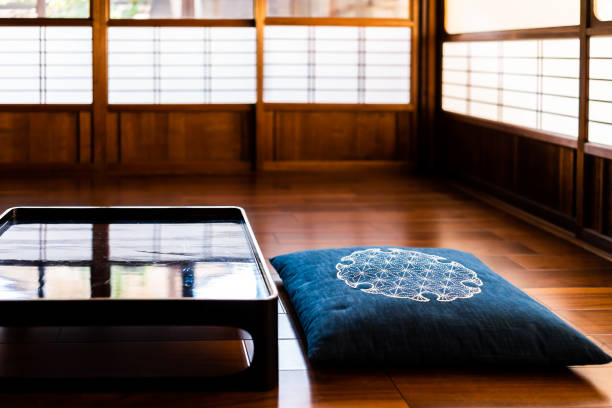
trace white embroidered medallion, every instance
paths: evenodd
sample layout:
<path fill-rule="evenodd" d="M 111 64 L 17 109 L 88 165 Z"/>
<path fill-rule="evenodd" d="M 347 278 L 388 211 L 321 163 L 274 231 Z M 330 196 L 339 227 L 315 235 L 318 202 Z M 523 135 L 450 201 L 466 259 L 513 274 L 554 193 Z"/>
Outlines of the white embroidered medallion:
<path fill-rule="evenodd" d="M 383 250 L 378 247 L 356 251 L 345 257 L 336 265 L 337 277 L 353 288 L 360 286 L 370 286 L 361 290 L 367 293 L 376 294 L 397 298 L 407 298 L 415 301 L 426 302 L 431 300 L 423 295 L 430 294 L 437 296 L 437 301 L 444 302 L 450 302 L 460 298 L 469 298 L 481 292 L 480 288 L 483 284 L 475 272 L 459 263 L 439 256 L 426 254 L 420 252 L 394 248 Z"/>

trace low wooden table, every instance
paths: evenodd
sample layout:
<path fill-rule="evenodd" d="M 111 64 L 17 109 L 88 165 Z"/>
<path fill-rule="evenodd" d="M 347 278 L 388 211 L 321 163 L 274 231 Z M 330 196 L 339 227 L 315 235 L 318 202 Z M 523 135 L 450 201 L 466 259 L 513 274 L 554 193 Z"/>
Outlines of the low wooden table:
<path fill-rule="evenodd" d="M 213 332 L 229 328 L 242 329 L 251 357 L 247 368 L 241 371 L 213 377 L 191 373 L 179 381 L 207 388 L 268 389 L 278 386 L 277 292 L 243 209 L 236 207 L 25 207 L 8 209 L 0 218 L 0 327 L 124 327 L 127 331 L 137 327 L 212 326 Z M 178 378 L 153 372 L 146 380 L 165 384 Z M 132 375 L 105 378 L 104 371 L 94 379 L 123 382 L 135 379 Z M 10 375 L 0 380 L 0 384 L 14 379 Z M 46 380 L 43 369 L 39 380 Z"/>

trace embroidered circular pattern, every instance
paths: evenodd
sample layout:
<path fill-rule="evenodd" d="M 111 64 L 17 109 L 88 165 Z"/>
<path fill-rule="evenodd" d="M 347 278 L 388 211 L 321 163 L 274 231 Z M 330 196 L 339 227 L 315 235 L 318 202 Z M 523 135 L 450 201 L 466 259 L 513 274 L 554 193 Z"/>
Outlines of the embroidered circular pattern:
<path fill-rule="evenodd" d="M 475 272 L 459 263 L 439 256 L 426 254 L 420 252 L 394 248 L 383 250 L 378 247 L 356 251 L 345 257 L 336 266 L 338 279 L 344 280 L 346 284 L 354 288 L 361 286 L 369 286 L 360 290 L 367 293 L 376 294 L 397 298 L 407 298 L 415 301 L 426 302 L 430 300 L 424 294 L 435 295 L 440 302 L 449 302 L 461 298 L 469 298 L 481 292 L 480 288 L 483 284 Z"/>

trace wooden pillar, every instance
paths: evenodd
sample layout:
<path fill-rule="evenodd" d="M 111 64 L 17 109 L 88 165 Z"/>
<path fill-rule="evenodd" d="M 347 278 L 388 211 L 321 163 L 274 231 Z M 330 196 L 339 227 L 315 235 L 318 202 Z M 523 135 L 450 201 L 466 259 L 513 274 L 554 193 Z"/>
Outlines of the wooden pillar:
<path fill-rule="evenodd" d="M 93 161 L 97 168 L 103 168 L 106 162 L 106 123 L 108 96 L 107 55 L 107 24 L 109 17 L 109 0 L 92 0 L 91 5 L 91 12 L 93 32 L 93 116 L 92 120 L 93 126 Z"/>
<path fill-rule="evenodd" d="M 97 298 L 109 298 L 111 293 L 110 277 L 111 279 L 110 264 L 109 224 L 93 224 L 92 239 L 92 245 L 91 284 L 91 296 Z"/>
<path fill-rule="evenodd" d="M 257 90 L 257 99 L 255 113 L 255 142 L 253 145 L 255 149 L 253 168 L 258 169 L 262 167 L 265 151 L 265 133 L 266 127 L 263 100 L 263 83 L 264 41 L 263 37 L 264 33 L 264 23 L 266 12 L 266 0 L 254 0 L 254 13 L 256 28 L 256 54 Z"/>

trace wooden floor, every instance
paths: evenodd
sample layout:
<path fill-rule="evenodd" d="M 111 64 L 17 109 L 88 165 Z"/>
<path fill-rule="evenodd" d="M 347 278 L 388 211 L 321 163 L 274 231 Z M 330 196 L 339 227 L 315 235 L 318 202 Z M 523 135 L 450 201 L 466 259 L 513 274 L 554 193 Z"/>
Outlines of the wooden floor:
<path fill-rule="evenodd" d="M 21 205 L 239 205 L 246 209 L 263 252 L 267 258 L 294 250 L 358 245 L 382 245 L 428 247 L 449 247 L 472 252 L 504 277 L 543 303 L 612 353 L 612 263 L 489 206 L 442 182 L 396 175 L 294 175 L 266 174 L 261 176 L 219 177 L 80 179 L 17 180 L 6 178 L 0 180 L 0 209 Z M 515 370 L 465 370 L 415 369 L 376 371 L 311 369 L 305 360 L 295 324 L 283 308 L 279 316 L 280 384 L 278 390 L 260 393 L 195 392 L 115 393 L 0 393 L 0 407 L 115 407 L 319 407 L 612 407 L 612 365 L 562 369 L 551 371 Z"/>

